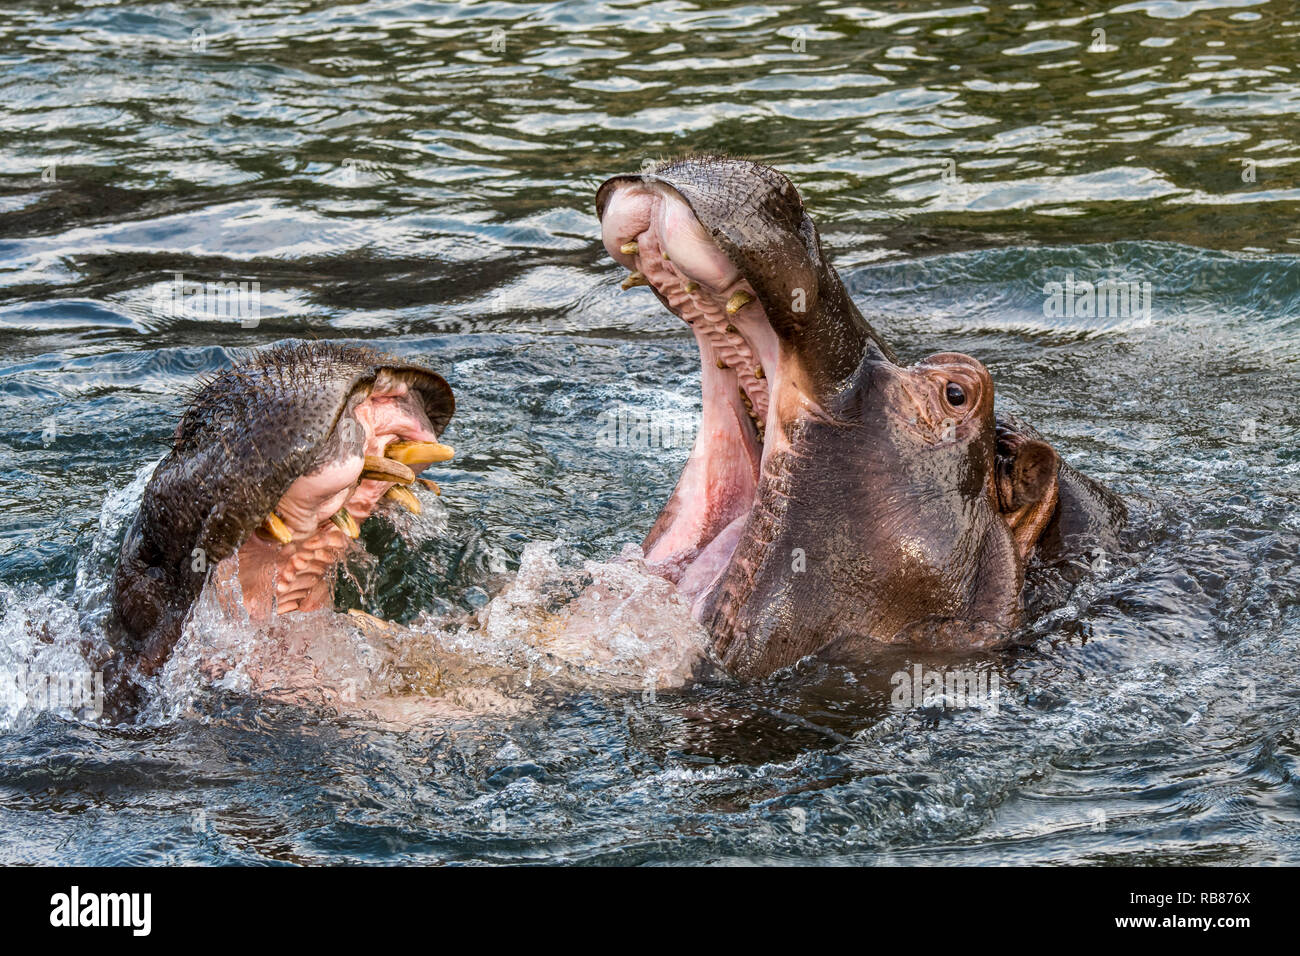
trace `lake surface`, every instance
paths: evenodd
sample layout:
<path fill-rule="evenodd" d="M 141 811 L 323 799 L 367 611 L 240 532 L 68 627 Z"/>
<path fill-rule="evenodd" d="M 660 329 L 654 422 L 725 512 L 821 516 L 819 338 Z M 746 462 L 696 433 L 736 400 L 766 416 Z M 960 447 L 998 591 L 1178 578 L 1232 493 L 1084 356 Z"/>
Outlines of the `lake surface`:
<path fill-rule="evenodd" d="M 5 3 L 0 24 L 0 677 L 0 862 L 91 863 L 469 862 L 1300 863 L 1300 53 L 1300 11 L 1292 0 L 1140 0 L 1080 15 L 1076 3 L 356 3 L 88 3 Z M 342 585 L 338 603 L 399 621 L 485 603 L 496 567 L 517 568 L 526 545 L 560 539 L 568 562 L 604 559 L 645 535 L 688 453 L 687 446 L 599 448 L 595 433 L 616 410 L 693 421 L 699 410 L 697 351 L 685 328 L 604 255 L 592 206 L 596 184 L 657 159 L 715 150 L 773 163 L 796 182 L 860 308 L 910 362 L 936 350 L 964 350 L 989 365 L 1002 407 L 1035 423 L 1072 463 L 1125 496 L 1133 516 L 1127 550 L 1066 574 L 1038 568 L 1024 651 L 965 664 L 999 680 L 997 708 L 891 707 L 891 672 L 944 663 L 903 657 L 886 671 L 809 663 L 752 688 L 717 683 L 678 694 L 567 692 L 526 711 L 404 733 L 221 692 L 171 703 L 138 728 L 107 729 L 35 706 L 15 691 L 13 674 L 77 669 L 81 630 L 94 631 L 134 481 L 163 452 L 193 384 L 250 348 L 292 338 L 358 340 L 435 366 L 457 390 L 456 462 L 438 468 L 447 527 L 436 539 L 400 540 L 372 521 L 362 537 L 378 559 L 363 586 Z M 258 282 L 257 322 L 168 313 L 158 296 L 178 273 L 191 280 Z M 1143 307 L 1110 314 L 1051 302 L 1050 282 L 1150 283 Z"/>

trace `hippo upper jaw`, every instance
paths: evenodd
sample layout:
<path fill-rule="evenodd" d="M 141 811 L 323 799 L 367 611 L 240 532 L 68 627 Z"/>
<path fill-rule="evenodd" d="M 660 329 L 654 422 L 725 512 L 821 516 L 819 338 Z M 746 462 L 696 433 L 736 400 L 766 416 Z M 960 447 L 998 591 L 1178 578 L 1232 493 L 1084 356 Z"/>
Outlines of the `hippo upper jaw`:
<path fill-rule="evenodd" d="M 440 444 L 411 375 L 381 369 L 373 382 L 360 384 L 351 394 L 335 428 L 310 469 L 293 481 L 255 532 L 247 537 L 217 571 L 218 578 L 237 575 L 244 607 L 254 621 L 266 620 L 278 613 L 315 610 L 332 604 L 332 569 L 359 533 L 360 527 L 384 498 L 419 514 L 419 499 L 401 490 L 413 482 L 389 461 L 401 466 L 402 462 L 389 457 L 389 450 L 425 446 L 430 457 L 450 457 L 451 449 Z"/>

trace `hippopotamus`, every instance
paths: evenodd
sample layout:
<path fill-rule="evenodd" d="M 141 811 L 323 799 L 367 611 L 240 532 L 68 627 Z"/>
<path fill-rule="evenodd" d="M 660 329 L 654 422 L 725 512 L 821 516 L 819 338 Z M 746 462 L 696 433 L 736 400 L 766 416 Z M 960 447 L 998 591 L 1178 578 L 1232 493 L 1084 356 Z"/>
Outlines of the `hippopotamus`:
<path fill-rule="evenodd" d="M 270 348 L 219 374 L 199 389 L 175 431 L 173 447 L 147 481 L 140 508 L 123 540 L 111 588 L 110 638 L 117 653 L 105 666 L 108 695 L 118 713 L 128 711 L 139 697 L 140 683 L 165 663 L 212 568 L 224 579 L 237 581 L 245 610 L 253 621 L 333 604 L 333 567 L 381 499 L 418 513 L 421 506 L 409 488 L 428 465 L 453 458 L 453 449 L 437 441 L 454 413 L 455 401 L 448 383 L 434 371 L 365 349 L 326 343 Z"/>
<path fill-rule="evenodd" d="M 1125 512 L 1118 498 L 1071 467 L 1033 428 L 995 409 L 993 380 L 979 360 L 944 350 L 907 367 L 860 313 L 821 247 L 818 232 L 790 180 L 771 168 L 729 158 L 708 157 L 667 163 L 644 173 L 612 177 L 599 188 L 596 202 L 604 246 L 630 272 L 624 287 L 646 286 L 693 330 L 701 355 L 703 410 L 697 441 L 671 496 L 642 543 L 647 568 L 670 583 L 708 633 L 717 663 L 742 680 L 763 677 L 810 654 L 860 656 L 873 646 L 905 644 L 959 650 L 994 648 L 1012 642 L 1022 615 L 1026 565 L 1034 553 L 1069 554 L 1097 544 L 1113 549 Z M 410 488 L 424 468 L 454 454 L 440 439 L 456 407 L 449 384 L 433 370 L 361 348 L 315 342 L 263 351 L 203 385 L 180 421 L 172 449 L 153 473 L 125 539 L 112 585 L 112 632 L 121 653 L 107 669 L 119 710 L 166 661 L 210 572 L 236 585 L 252 620 L 330 606 L 334 565 L 379 502 L 418 510 Z"/>
<path fill-rule="evenodd" d="M 1037 548 L 1060 555 L 1097 546 L 1113 549 L 1125 515 L 1121 500 L 1065 463 L 1052 445 L 1028 425 L 995 411 L 994 382 L 979 360 L 946 350 L 906 367 L 859 311 L 823 251 L 818 232 L 792 182 L 770 167 L 723 156 L 666 162 L 641 173 L 615 176 L 600 185 L 595 202 L 605 248 L 630 273 L 622 287 L 644 286 L 691 327 L 700 351 L 703 404 L 699 435 L 675 489 L 643 542 L 647 561 L 685 593 L 725 669 L 742 678 L 760 678 L 813 653 L 857 656 L 873 644 L 908 644 L 957 649 L 994 648 L 1012 642 L 1022 614 L 1026 565 Z"/>

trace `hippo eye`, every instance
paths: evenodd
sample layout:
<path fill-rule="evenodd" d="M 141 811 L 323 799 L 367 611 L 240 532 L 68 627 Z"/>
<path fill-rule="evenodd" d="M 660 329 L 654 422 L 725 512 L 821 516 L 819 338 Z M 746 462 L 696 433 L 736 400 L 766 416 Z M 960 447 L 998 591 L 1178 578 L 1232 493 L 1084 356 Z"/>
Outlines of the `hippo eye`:
<path fill-rule="evenodd" d="M 966 401 L 966 394 L 960 385 L 954 382 L 949 382 L 946 387 L 945 394 L 946 399 L 949 404 L 954 407 L 958 407 L 964 405 Z"/>

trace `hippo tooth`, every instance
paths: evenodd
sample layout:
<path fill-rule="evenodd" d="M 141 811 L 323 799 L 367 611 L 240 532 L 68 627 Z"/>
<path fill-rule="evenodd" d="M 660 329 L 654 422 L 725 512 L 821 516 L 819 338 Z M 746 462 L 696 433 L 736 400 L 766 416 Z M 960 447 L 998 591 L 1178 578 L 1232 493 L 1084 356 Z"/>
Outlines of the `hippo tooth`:
<path fill-rule="evenodd" d="M 395 502 L 411 513 L 418 516 L 422 513 L 422 507 L 417 497 L 405 487 L 394 485 L 385 493 L 384 497 Z"/>
<path fill-rule="evenodd" d="M 355 608 L 351 608 L 346 611 L 348 616 L 352 617 L 357 620 L 360 624 L 378 628 L 389 633 L 393 633 L 395 629 L 395 625 L 365 611 Z"/>
<path fill-rule="evenodd" d="M 648 281 L 641 272 L 635 271 L 625 279 L 621 285 L 622 290 L 627 290 L 639 286 L 649 285 Z"/>
<path fill-rule="evenodd" d="M 281 518 L 273 512 L 270 512 L 258 530 L 268 537 L 283 545 L 292 543 L 293 538 L 290 530 Z"/>
<path fill-rule="evenodd" d="M 699 287 L 699 283 L 694 280 L 689 280 L 685 286 L 685 292 L 692 293 L 696 291 Z"/>
<path fill-rule="evenodd" d="M 331 521 L 350 538 L 355 539 L 359 537 L 359 527 L 355 520 L 345 508 L 341 508 L 331 516 Z"/>
<path fill-rule="evenodd" d="M 753 301 L 753 296 L 743 290 L 734 293 L 728 300 L 726 304 L 726 312 L 733 315 L 750 302 Z"/>
<path fill-rule="evenodd" d="M 454 456 L 454 449 L 450 446 L 434 442 L 404 441 L 396 441 L 389 444 L 385 450 L 385 456 L 390 460 L 421 470 L 431 464 L 451 460 Z M 409 480 L 403 484 L 411 484 Z"/>
<path fill-rule="evenodd" d="M 625 255 L 637 255 L 639 250 L 638 243 L 634 241 L 630 241 L 621 245 L 620 252 Z"/>
<path fill-rule="evenodd" d="M 716 360 L 716 365 L 718 369 L 725 369 L 728 367 L 724 360 L 720 356 Z"/>
<path fill-rule="evenodd" d="M 759 365 L 754 368 L 754 377 L 761 380 L 765 378 L 765 373 L 762 366 Z"/>
<path fill-rule="evenodd" d="M 415 473 L 403 462 L 386 457 L 365 455 L 361 477 L 365 479 L 394 482 L 402 484 L 411 484 L 415 478 Z"/>
<path fill-rule="evenodd" d="M 417 481 L 426 488 L 440 497 L 442 493 L 439 485 L 434 480 L 427 478 L 418 478 Z"/>

